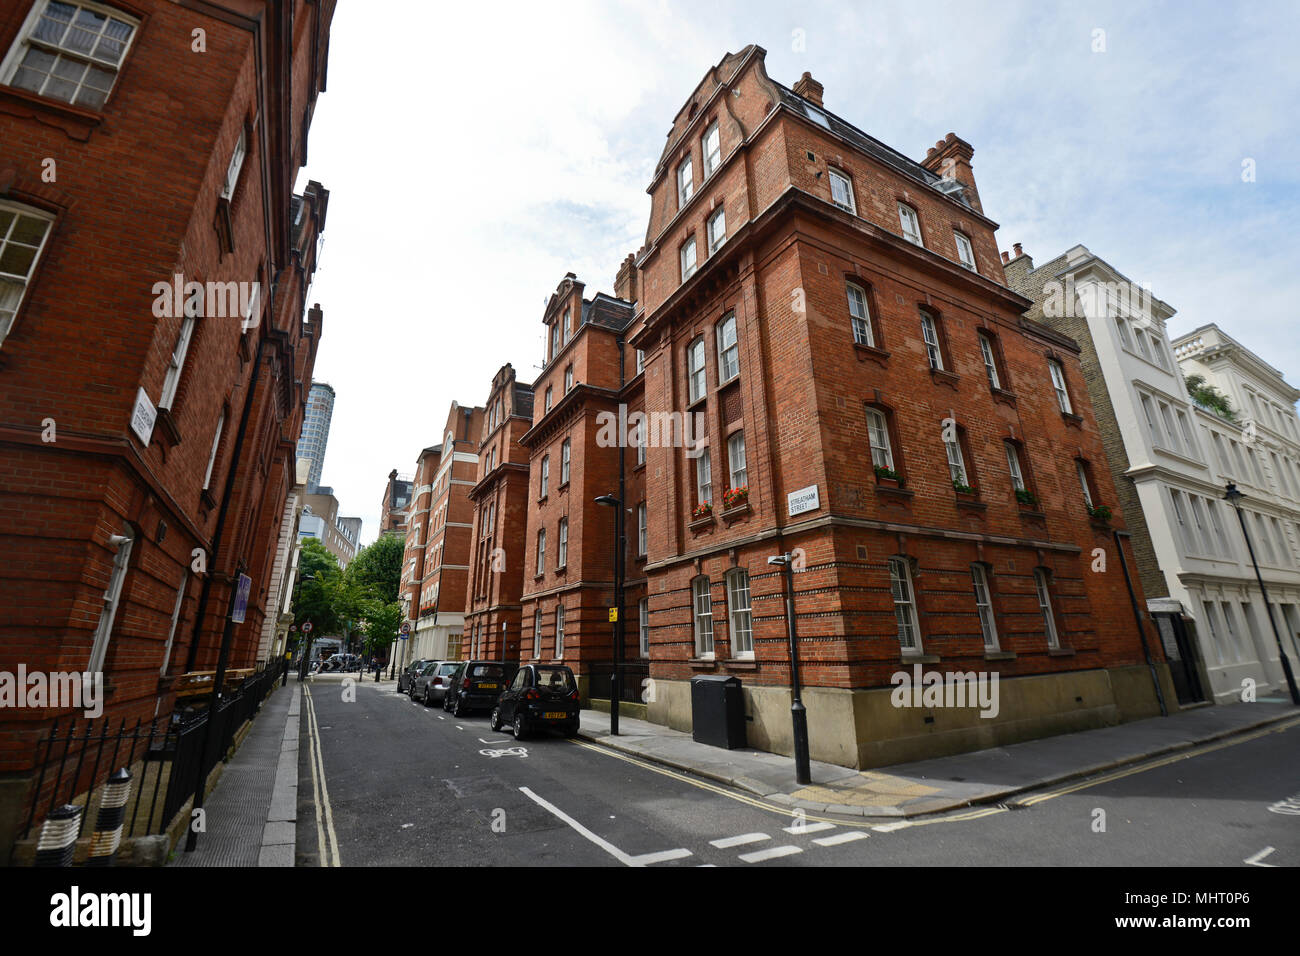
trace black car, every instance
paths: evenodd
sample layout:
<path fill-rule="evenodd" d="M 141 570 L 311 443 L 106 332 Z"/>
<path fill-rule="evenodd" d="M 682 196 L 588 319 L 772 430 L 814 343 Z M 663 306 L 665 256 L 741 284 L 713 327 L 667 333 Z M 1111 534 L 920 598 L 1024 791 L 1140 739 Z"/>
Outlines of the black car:
<path fill-rule="evenodd" d="M 444 697 L 444 707 L 457 716 L 462 716 L 470 711 L 488 709 L 495 705 L 499 696 L 515 676 L 516 664 L 497 661 L 479 661 L 467 661 L 456 675 L 450 689 Z"/>
<path fill-rule="evenodd" d="M 498 732 L 503 725 L 511 725 L 515 739 L 521 739 L 533 730 L 549 728 L 561 729 L 570 739 L 578 734 L 580 719 L 580 695 L 573 672 L 567 666 L 529 664 L 522 666 L 508 687 L 501 695 L 491 716 L 491 729 Z"/>
<path fill-rule="evenodd" d="M 398 693 L 410 694 L 410 688 L 413 681 L 430 661 L 429 659 L 417 659 L 404 668 L 399 672 L 396 689 Z"/>

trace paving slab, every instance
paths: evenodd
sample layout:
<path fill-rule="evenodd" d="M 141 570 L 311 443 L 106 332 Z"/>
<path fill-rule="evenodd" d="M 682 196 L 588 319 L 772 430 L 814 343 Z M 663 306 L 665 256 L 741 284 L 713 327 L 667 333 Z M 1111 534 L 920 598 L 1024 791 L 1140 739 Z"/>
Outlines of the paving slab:
<path fill-rule="evenodd" d="M 976 804 L 1001 802 L 1018 794 L 1263 728 L 1290 719 L 1300 720 L 1300 710 L 1284 698 L 1263 698 L 1256 702 L 1195 708 L 1160 717 L 949 756 L 862 771 L 816 761 L 811 762 L 811 785 L 796 784 L 792 758 L 749 748 L 730 750 L 696 742 L 690 734 L 639 719 L 620 716 L 620 735 L 611 737 L 608 712 L 589 710 L 582 711 L 580 736 L 619 751 L 753 793 L 777 804 L 813 811 L 886 818 L 938 813 Z"/>

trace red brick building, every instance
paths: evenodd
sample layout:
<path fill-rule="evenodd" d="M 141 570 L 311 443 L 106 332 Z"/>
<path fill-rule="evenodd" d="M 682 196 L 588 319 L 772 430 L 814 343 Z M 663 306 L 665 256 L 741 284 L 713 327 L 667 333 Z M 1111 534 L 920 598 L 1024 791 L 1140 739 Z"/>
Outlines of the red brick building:
<path fill-rule="evenodd" d="M 182 671 L 213 668 L 238 573 L 253 579 L 245 623 L 234 626 L 229 666 L 256 667 L 260 633 L 278 598 L 272 568 L 287 496 L 295 481 L 294 453 L 323 319 L 306 301 L 329 193 L 314 181 L 300 197 L 292 194 L 317 94 L 324 89 L 332 0 L 315 3 L 18 0 L 0 11 L 0 237 L 0 544 L 0 670 L 104 672 L 108 689 L 103 719 L 114 725 L 171 713 L 171 679 Z M 37 740 L 67 710 L 27 708 L 0 714 L 0 848 L 6 851 L 35 789 Z M 38 804 L 42 809 L 54 783 L 70 784 L 51 769 Z M 92 784 L 88 768 L 75 789 Z"/>
<path fill-rule="evenodd" d="M 766 76 L 763 49 L 751 46 L 711 69 L 676 116 L 649 190 L 653 204 L 644 248 L 621 268 L 614 297 L 583 298 L 583 285 L 569 274 L 546 306 L 546 369 L 534 384 L 533 427 L 519 440 L 530 452 L 530 498 L 525 544 L 521 660 L 563 660 L 579 670 L 587 699 L 607 698 L 612 626 L 613 514 L 593 499 L 616 491 L 619 452 L 599 435 L 603 415 L 645 411 L 649 426 L 644 453 L 626 439 L 628 538 L 625 660 L 637 661 L 645 644 L 651 681 L 643 692 L 634 662 L 622 695 L 653 720 L 690 729 L 690 677 L 712 673 L 737 675 L 744 683 L 750 745 L 790 754 L 790 674 L 781 572 L 767 558 L 789 552 L 796 558 L 796 627 L 813 757 L 860 768 L 1115 722 L 1155 713 L 1156 697 L 1136 625 L 1123 571 L 1123 522 L 1072 340 L 1021 317 L 1029 301 L 1008 289 L 990 221 L 979 202 L 968 144 L 951 134 L 914 162 L 824 109 L 821 86 L 807 74 L 791 90 Z M 998 714 L 981 717 L 979 709 L 894 706 L 895 675 L 975 673 L 1000 679 Z M 1150 649 L 1171 700 L 1167 671 L 1154 641 Z"/>
<path fill-rule="evenodd" d="M 472 547 L 462 652 L 467 659 L 478 657 L 494 659 L 517 659 L 520 650 L 521 604 L 529 494 L 529 452 L 519 441 L 532 424 L 534 395 L 531 386 L 518 382 L 513 367 L 508 363 L 497 372 L 488 397 L 480 445 L 478 482 L 467 492 L 473 505 Z"/>
<path fill-rule="evenodd" d="M 423 450 L 413 493 L 420 509 L 412 512 L 406 535 L 406 560 L 402 582 L 412 634 L 405 660 L 421 658 L 448 659 L 460 644 L 466 608 L 472 539 L 473 504 L 468 494 L 476 482 L 485 411 L 480 407 L 462 407 L 453 401 L 443 427 L 441 444 Z"/>
<path fill-rule="evenodd" d="M 401 476 L 395 468 L 388 475 L 384 494 L 381 503 L 381 511 L 379 529 L 380 534 L 397 534 L 405 536 L 407 532 L 415 486 L 414 481 L 408 476 Z"/>
<path fill-rule="evenodd" d="M 519 440 L 530 452 L 529 509 L 524 542 L 521 660 L 565 662 L 579 674 L 584 697 L 608 699 L 614 631 L 607 612 L 614 604 L 614 512 L 594 501 L 598 496 L 617 494 L 618 455 L 626 455 L 628 545 L 626 607 L 637 608 L 644 586 L 643 560 L 635 560 L 636 518 L 641 503 L 644 469 L 637 464 L 635 447 L 601 433 L 604 423 L 640 410 L 641 375 L 637 372 L 636 351 L 626 343 L 633 319 L 633 303 L 601 293 L 584 299 L 584 285 L 570 272 L 548 302 L 543 318 L 547 345 L 544 370 L 533 386 L 533 425 Z M 627 629 L 624 659 L 633 663 L 625 686 L 637 686 L 636 626 Z"/>

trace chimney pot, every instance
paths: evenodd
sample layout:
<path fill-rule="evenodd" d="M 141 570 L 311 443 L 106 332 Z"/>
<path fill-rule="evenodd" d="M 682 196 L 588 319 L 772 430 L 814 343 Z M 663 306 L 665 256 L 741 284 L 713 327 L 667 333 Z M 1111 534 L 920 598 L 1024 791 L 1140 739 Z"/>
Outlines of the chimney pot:
<path fill-rule="evenodd" d="M 1010 258 L 1009 253 L 1002 251 L 1001 256 L 1002 262 L 1005 264 L 1009 262 Z"/>
<path fill-rule="evenodd" d="M 1013 248 L 1015 255 L 1017 258 L 1023 255 L 1022 244 L 1018 242 L 1013 244 Z"/>
<path fill-rule="evenodd" d="M 817 106 L 822 108 L 824 89 L 823 85 L 814 79 L 809 71 L 805 71 L 802 76 L 792 87 L 793 92 Z"/>

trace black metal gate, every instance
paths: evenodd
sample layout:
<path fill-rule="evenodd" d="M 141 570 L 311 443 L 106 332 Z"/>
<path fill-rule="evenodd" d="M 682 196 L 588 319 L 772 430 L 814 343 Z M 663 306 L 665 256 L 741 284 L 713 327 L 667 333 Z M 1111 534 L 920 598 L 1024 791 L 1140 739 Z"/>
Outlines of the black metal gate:
<path fill-rule="evenodd" d="M 1156 624 L 1178 698 L 1179 703 L 1183 705 L 1205 701 L 1205 696 L 1201 684 L 1195 643 L 1179 613 L 1158 612 L 1151 614 Z"/>

